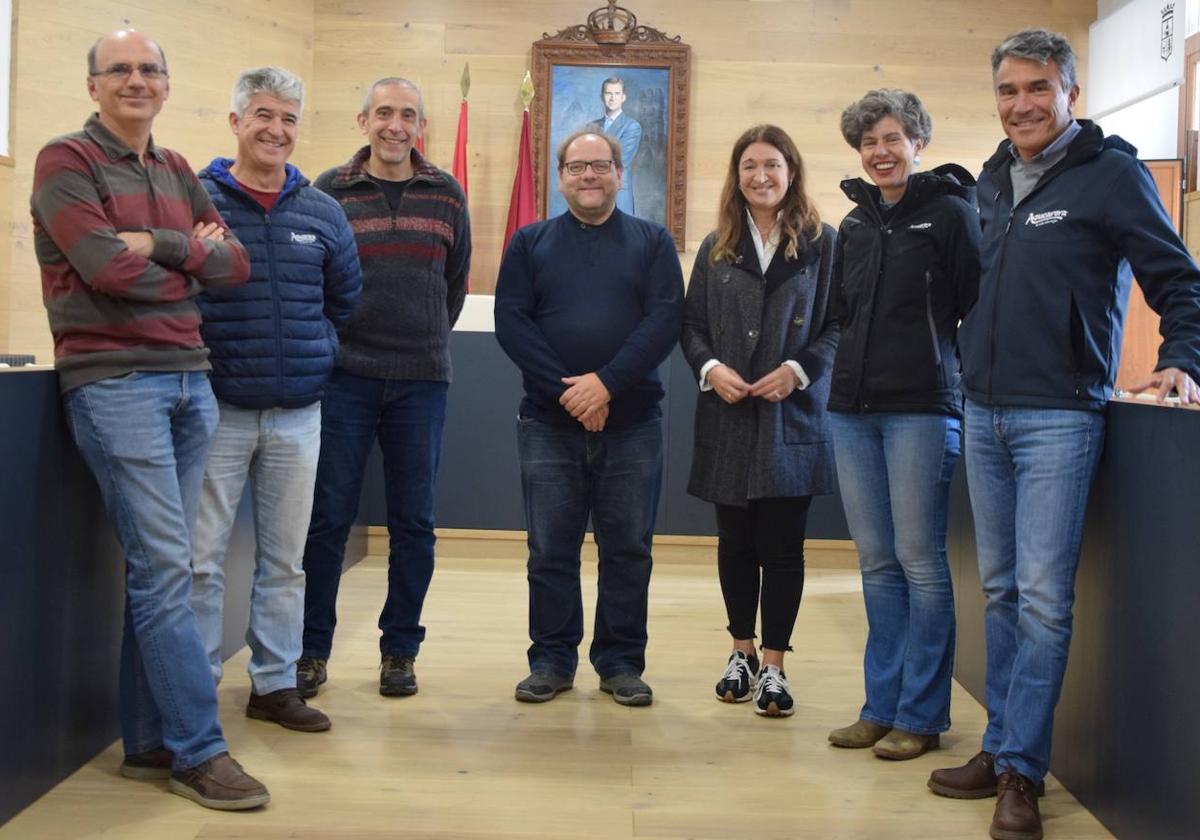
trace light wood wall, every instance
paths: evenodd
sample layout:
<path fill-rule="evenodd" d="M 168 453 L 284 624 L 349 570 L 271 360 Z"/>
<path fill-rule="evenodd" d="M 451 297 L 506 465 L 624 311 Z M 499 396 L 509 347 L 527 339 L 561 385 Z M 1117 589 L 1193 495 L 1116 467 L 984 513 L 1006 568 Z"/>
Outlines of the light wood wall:
<path fill-rule="evenodd" d="M 73 0 L 23 0 L 19 9 L 15 168 L 0 175 L 0 218 L 12 232 L 12 257 L 0 253 L 0 347 L 51 359 L 37 270 L 31 249 L 28 197 L 34 154 L 47 137 L 78 128 L 90 108 L 83 81 L 84 52 L 98 34 L 128 21 L 159 38 L 169 55 L 173 93 L 156 126 L 156 138 L 184 152 L 198 168 L 216 153 L 232 153 L 232 140 L 224 123 L 229 85 L 236 70 L 252 64 L 279 63 L 303 75 L 309 83 L 308 105 L 295 161 L 310 177 L 347 159 L 364 141 L 354 122 L 365 86 L 381 75 L 404 75 L 422 86 L 429 120 L 426 146 L 431 159 L 449 169 L 459 106 L 459 79 L 465 62 L 470 62 L 470 204 L 474 234 L 473 291 L 490 292 L 494 285 L 514 172 L 521 111 L 518 89 L 529 61 L 530 44 L 544 33 L 582 22 L 601 0 L 421 0 L 219 0 L 203 4 L 179 2 L 125 3 Z M 689 168 L 686 273 L 699 242 L 715 223 L 715 206 L 729 149 L 739 132 L 757 122 L 774 121 L 792 133 L 807 161 L 810 188 L 824 217 L 835 225 L 850 207 L 837 186 L 842 177 L 859 174 L 857 155 L 842 142 L 837 126 L 841 108 L 872 87 L 899 86 L 919 92 L 935 120 L 934 138 L 922 165 L 956 161 L 975 171 L 1001 137 L 990 92 L 989 51 L 1009 32 L 1035 24 L 1065 32 L 1080 53 L 1080 78 L 1086 78 L 1087 25 L 1096 18 L 1095 0 L 909 0 L 624 0 L 643 23 L 681 37 L 693 47 Z"/>
<path fill-rule="evenodd" d="M 313 0 L 240 0 L 109 2 L 102 0 L 18 0 L 16 44 L 17 59 L 14 90 L 14 165 L 0 174 L 0 224 L 9 234 L 0 250 L 0 347 L 15 353 L 35 353 L 41 363 L 51 363 L 54 354 L 41 297 L 40 278 L 33 249 L 29 199 L 36 153 L 49 138 L 79 129 L 94 107 L 86 92 L 86 51 L 100 34 L 130 25 L 155 38 L 165 51 L 172 79 L 168 100 L 154 127 L 156 141 L 182 152 L 197 171 L 218 154 L 233 155 L 236 146 L 227 122 L 230 89 L 238 70 L 257 65 L 280 64 L 307 79 L 312 76 Z"/>

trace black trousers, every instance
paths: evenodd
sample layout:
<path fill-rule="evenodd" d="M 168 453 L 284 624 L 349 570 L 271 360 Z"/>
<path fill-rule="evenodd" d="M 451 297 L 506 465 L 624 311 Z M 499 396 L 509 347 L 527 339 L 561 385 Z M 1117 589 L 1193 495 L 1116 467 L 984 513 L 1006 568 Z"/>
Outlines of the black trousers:
<path fill-rule="evenodd" d="M 804 582 L 804 541 L 811 496 L 752 499 L 746 508 L 716 504 L 718 532 L 718 571 L 729 622 L 728 629 L 734 639 L 755 639 L 755 620 L 761 599 L 762 647 L 773 650 L 792 650 L 789 643 L 801 600 Z"/>

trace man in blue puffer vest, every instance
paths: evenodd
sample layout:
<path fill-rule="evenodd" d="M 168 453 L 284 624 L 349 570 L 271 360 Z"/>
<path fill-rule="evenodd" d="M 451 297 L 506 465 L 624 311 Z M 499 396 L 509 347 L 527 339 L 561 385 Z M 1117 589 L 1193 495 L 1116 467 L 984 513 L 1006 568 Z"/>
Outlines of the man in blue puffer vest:
<path fill-rule="evenodd" d="M 354 235 L 339 204 L 315 188 L 287 161 L 294 148 L 303 100 L 302 80 L 282 69 L 267 67 L 243 71 L 234 86 L 229 121 L 238 143 L 236 160 L 217 157 L 199 176 L 220 214 L 246 247 L 252 266 L 248 284 L 203 295 L 198 301 L 203 318 L 202 335 L 211 352 L 212 387 L 219 400 L 220 422 L 209 453 L 194 537 L 193 601 L 215 680 L 220 681 L 225 551 L 247 477 L 252 481 L 257 548 L 248 633 L 252 690 L 245 714 L 299 731 L 325 731 L 332 725 L 322 712 L 307 706 L 296 690 L 296 665 L 301 653 L 305 579 L 301 561 L 312 507 L 321 431 L 320 400 L 339 348 L 335 325 L 347 319 L 360 296 L 362 281 Z"/>

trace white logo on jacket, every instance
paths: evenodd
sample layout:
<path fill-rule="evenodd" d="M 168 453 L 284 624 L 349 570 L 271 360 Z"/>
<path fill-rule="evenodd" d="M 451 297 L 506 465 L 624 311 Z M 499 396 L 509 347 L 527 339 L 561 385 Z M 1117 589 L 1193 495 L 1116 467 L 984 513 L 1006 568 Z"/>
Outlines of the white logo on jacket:
<path fill-rule="evenodd" d="M 293 231 L 290 236 L 291 242 L 298 244 L 315 244 L 317 240 L 316 234 L 300 234 Z"/>
<path fill-rule="evenodd" d="M 921 230 L 930 229 L 932 226 L 932 222 L 926 222 L 922 223 L 910 224 L 907 229 L 914 230 Z"/>
<path fill-rule="evenodd" d="M 1068 215 L 1068 210 L 1052 210 L 1040 213 L 1036 213 L 1030 212 L 1026 220 L 1025 224 L 1039 227 L 1045 225 L 1057 223 L 1065 219 Z"/>

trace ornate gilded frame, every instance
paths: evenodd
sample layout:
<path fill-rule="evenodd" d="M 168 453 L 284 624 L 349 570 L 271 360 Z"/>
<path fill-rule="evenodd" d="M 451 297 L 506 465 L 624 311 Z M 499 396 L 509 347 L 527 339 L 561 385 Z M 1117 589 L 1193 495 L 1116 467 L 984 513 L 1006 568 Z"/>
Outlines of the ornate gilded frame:
<path fill-rule="evenodd" d="M 635 15 L 610 0 L 607 7 L 594 10 L 586 23 L 565 28 L 553 35 L 543 32 L 543 38 L 532 45 L 532 76 L 536 94 L 530 109 L 534 141 L 534 165 L 540 218 L 546 216 L 548 204 L 548 167 L 554 165 L 556 150 L 550 148 L 552 71 L 556 66 L 573 66 L 647 68 L 667 70 L 668 76 L 665 205 L 666 226 L 680 251 L 685 249 L 687 142 L 690 84 L 690 47 L 677 36 L 671 37 L 656 29 L 638 24 Z"/>

